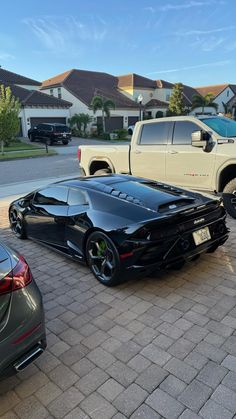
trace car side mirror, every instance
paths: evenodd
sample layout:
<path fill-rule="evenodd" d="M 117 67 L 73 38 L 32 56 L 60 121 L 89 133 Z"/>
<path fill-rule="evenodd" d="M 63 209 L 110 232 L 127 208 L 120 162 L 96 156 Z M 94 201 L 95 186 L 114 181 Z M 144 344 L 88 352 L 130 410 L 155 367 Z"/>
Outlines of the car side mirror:
<path fill-rule="evenodd" d="M 203 130 L 198 130 L 200 131 L 194 131 L 191 136 L 192 140 L 192 146 L 197 147 L 206 148 L 209 142 L 211 137 L 209 133 L 208 132 Z"/>

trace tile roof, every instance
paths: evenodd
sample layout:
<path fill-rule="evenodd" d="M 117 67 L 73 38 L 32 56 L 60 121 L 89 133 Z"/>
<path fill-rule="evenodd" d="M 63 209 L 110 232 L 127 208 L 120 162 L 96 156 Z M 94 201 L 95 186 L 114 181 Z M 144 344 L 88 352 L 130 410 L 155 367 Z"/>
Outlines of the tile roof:
<path fill-rule="evenodd" d="M 155 99 L 151 99 L 150 101 L 145 104 L 146 109 L 147 107 L 152 108 L 159 107 L 168 108 L 169 104 L 170 103 L 162 101 Z"/>
<path fill-rule="evenodd" d="M 224 89 L 230 85 L 228 84 L 222 84 L 218 85 L 212 85 L 208 86 L 196 87 L 195 88 L 199 94 L 201 94 L 203 96 L 207 95 L 209 93 L 213 93 L 214 97 L 218 96 Z"/>
<path fill-rule="evenodd" d="M 129 108 L 138 109 L 137 103 L 127 97 L 118 90 L 118 78 L 107 73 L 74 69 L 61 74 L 43 82 L 42 85 L 42 89 L 43 89 L 60 85 L 65 87 L 69 91 L 76 97 L 88 106 L 90 106 L 92 99 L 95 95 L 100 95 L 113 100 L 117 108 Z"/>
<path fill-rule="evenodd" d="M 17 98 L 18 98 L 22 106 L 38 106 L 57 107 L 68 108 L 73 105 L 70 102 L 60 99 L 57 98 L 44 93 L 37 90 L 29 90 L 18 86 L 13 84 L 5 83 L 1 83 L 6 86 L 10 86 L 13 95 Z"/>
<path fill-rule="evenodd" d="M 20 85 L 31 85 L 40 86 L 41 84 L 40 82 L 26 77 L 20 75 L 9 71 L 2 68 L 0 68 L 0 83 L 12 83 Z"/>
<path fill-rule="evenodd" d="M 130 73 L 130 74 L 118 76 L 118 87 L 122 88 L 123 87 L 131 87 L 150 88 L 156 88 L 156 83 L 155 81 L 145 77 L 139 75 L 135 73 Z"/>

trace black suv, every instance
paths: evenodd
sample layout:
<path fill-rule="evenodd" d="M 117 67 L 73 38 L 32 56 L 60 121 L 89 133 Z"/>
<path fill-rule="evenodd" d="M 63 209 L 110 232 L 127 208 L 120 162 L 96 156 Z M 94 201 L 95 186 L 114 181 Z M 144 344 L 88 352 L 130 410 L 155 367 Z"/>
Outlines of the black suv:
<path fill-rule="evenodd" d="M 32 143 L 34 141 L 37 139 L 41 139 L 45 142 L 46 141 L 51 145 L 56 142 L 61 141 L 62 141 L 62 144 L 67 145 L 70 140 L 71 140 L 71 131 L 66 125 L 58 123 L 42 123 L 35 126 L 35 127 L 28 130 L 28 137 Z"/>

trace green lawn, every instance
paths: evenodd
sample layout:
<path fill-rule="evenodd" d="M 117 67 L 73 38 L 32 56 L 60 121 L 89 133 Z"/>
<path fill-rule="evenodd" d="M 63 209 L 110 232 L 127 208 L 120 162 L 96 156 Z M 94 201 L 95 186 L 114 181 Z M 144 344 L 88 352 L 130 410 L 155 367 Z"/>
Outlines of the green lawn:
<path fill-rule="evenodd" d="M 31 158 L 44 156 L 45 157 L 55 155 L 57 154 L 55 150 L 49 150 L 48 153 L 46 153 L 45 148 L 44 149 L 32 150 L 27 150 L 12 152 L 5 152 L 4 156 L 0 154 L 0 161 L 26 158 Z"/>
<path fill-rule="evenodd" d="M 36 145 L 26 143 L 19 140 L 18 141 L 12 142 L 9 147 L 4 147 L 4 152 L 13 151 L 30 150 L 37 149 L 41 149 L 41 148 L 45 149 L 45 148 L 42 144 Z"/>

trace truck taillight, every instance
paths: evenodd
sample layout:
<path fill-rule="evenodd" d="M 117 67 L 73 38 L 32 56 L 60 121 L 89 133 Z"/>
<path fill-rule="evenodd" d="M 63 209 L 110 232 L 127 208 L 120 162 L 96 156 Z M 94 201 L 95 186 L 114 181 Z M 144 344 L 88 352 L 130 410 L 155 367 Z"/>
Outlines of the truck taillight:
<path fill-rule="evenodd" d="M 25 260 L 21 255 L 16 265 L 11 272 L 8 273 L 0 282 L 0 295 L 3 294 L 9 293 L 16 290 L 23 288 L 29 284 L 32 280 L 32 275 L 29 267 Z"/>
<path fill-rule="evenodd" d="M 78 147 L 77 154 L 77 156 L 80 163 L 81 160 L 81 151 L 80 147 Z"/>

